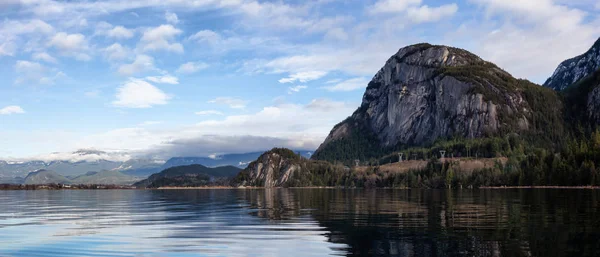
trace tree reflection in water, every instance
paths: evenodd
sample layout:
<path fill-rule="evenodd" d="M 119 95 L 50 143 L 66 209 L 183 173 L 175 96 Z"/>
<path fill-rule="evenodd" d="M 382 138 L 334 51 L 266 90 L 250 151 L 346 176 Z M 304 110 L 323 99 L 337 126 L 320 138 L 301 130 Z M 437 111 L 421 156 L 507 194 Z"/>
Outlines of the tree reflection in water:
<path fill-rule="evenodd" d="M 252 210 L 249 214 L 272 220 L 289 220 L 295 217 L 310 216 L 325 228 L 327 237 L 331 242 L 350 245 L 348 256 L 380 255 L 395 256 L 600 256 L 600 239 L 599 192 L 591 190 L 543 190 L 539 189 L 507 190 L 463 190 L 455 191 L 433 190 L 351 190 L 329 189 L 273 189 L 269 190 L 242 190 L 237 193 L 239 197 L 249 202 Z"/>

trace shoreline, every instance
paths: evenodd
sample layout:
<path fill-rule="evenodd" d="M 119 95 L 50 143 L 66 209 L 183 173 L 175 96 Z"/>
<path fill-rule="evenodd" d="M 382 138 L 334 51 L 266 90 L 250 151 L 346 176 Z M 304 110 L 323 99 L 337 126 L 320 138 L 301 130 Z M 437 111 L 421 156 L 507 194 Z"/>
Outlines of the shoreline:
<path fill-rule="evenodd" d="M 502 186 L 500 187 L 481 187 L 478 189 L 593 189 L 595 190 L 600 189 L 600 186 Z"/>
<path fill-rule="evenodd" d="M 438 188 L 393 188 L 389 187 L 373 188 L 356 188 L 334 187 L 319 187 L 315 186 L 309 187 L 275 187 L 271 188 L 261 187 L 243 187 L 221 186 L 188 187 L 170 187 L 148 188 L 137 188 L 130 186 L 126 186 L 104 185 L 63 187 L 50 185 L 28 185 L 24 186 L 14 185 L 0 185 L 0 191 L 25 191 L 46 190 L 50 191 L 61 190 L 213 190 L 224 189 L 229 190 L 233 189 L 244 190 L 252 190 L 261 189 L 265 190 L 274 189 L 342 189 L 346 190 L 350 189 L 369 190 L 408 190 L 412 189 L 421 190 L 488 190 L 523 189 L 557 189 L 600 190 L 600 186 L 493 186 L 474 188 L 454 188 L 450 189 Z"/>

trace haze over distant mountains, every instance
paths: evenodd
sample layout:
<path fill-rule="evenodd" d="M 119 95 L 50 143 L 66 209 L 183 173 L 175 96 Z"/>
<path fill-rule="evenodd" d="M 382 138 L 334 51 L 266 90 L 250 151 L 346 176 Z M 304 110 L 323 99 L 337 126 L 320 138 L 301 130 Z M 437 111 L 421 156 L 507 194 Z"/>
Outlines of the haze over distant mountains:
<path fill-rule="evenodd" d="M 62 154 L 64 156 L 69 156 L 71 160 L 63 160 L 43 161 L 39 160 L 19 161 L 0 161 L 0 183 L 23 183 L 28 174 L 40 170 L 52 171 L 57 174 L 66 178 L 73 178 L 91 173 L 101 173 L 106 177 L 110 174 L 115 175 L 132 177 L 142 179 L 167 168 L 184 165 L 199 164 L 209 167 L 227 166 L 228 165 L 240 168 L 245 168 L 249 163 L 257 158 L 263 152 L 259 152 L 236 154 L 228 154 L 209 157 L 174 157 L 167 160 L 147 159 L 137 159 L 133 158 L 128 160 L 120 161 L 115 154 L 94 150 L 79 150 L 72 153 Z M 311 151 L 298 151 L 305 156 L 310 157 Z M 110 171 L 119 173 L 106 173 Z"/>

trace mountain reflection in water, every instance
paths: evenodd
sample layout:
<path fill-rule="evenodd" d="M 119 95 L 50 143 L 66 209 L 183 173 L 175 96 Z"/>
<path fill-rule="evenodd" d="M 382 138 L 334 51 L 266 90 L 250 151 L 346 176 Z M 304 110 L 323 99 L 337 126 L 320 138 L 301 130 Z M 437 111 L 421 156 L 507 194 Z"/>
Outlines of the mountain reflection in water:
<path fill-rule="evenodd" d="M 551 190 L 547 189 L 438 191 L 432 190 L 364 190 L 318 189 L 218 190 L 147 190 L 75 191 L 0 191 L 0 256 L 312 256 L 336 255 L 349 256 L 600 256 L 600 192 L 592 190 Z"/>

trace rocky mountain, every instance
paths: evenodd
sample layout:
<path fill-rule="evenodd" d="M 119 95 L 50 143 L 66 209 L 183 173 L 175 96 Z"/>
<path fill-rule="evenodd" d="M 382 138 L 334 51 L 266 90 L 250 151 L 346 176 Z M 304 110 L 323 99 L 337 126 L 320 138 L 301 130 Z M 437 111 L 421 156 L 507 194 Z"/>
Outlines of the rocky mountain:
<path fill-rule="evenodd" d="M 262 154 L 257 160 L 252 162 L 249 166 L 238 174 L 232 182 L 232 185 L 237 186 L 263 187 L 267 188 L 282 187 L 321 186 L 327 186 L 334 173 L 339 173 L 345 171 L 344 166 L 334 165 L 327 162 L 310 160 L 288 149 L 279 148 L 275 148 Z"/>
<path fill-rule="evenodd" d="M 291 151 L 283 149 L 275 149 L 261 155 L 258 159 L 250 164 L 243 172 L 242 186 L 257 186 L 269 188 L 276 187 L 281 187 L 285 185 L 295 172 L 301 172 L 300 158 Z"/>
<path fill-rule="evenodd" d="M 544 86 L 560 91 L 565 89 L 600 69 L 600 37 L 591 48 L 586 53 L 564 61 L 559 65 L 553 74 L 544 84 Z"/>
<path fill-rule="evenodd" d="M 94 184 L 101 185 L 130 185 L 140 179 L 135 177 L 129 176 L 116 171 L 89 172 L 83 175 L 72 177 L 66 177 L 54 171 L 48 170 L 37 170 L 39 171 L 32 172 L 25 178 L 23 183 L 31 185 L 36 184 L 85 184 L 90 185 Z"/>
<path fill-rule="evenodd" d="M 527 134 L 543 137 L 550 143 L 562 133 L 562 100 L 556 92 L 524 80 L 515 79 L 509 73 L 469 52 L 458 48 L 425 44 L 418 44 L 402 48 L 388 60 L 367 86 L 360 107 L 348 118 L 334 127 L 324 142 L 314 154 L 313 159 L 329 161 L 363 159 L 380 156 L 393 150 L 414 146 L 426 146 L 438 140 L 454 137 L 471 138 L 498 136 L 510 133 Z M 556 133 L 547 133 L 542 129 L 549 126 L 556 126 Z"/>
<path fill-rule="evenodd" d="M 70 184 L 71 181 L 67 178 L 59 174 L 54 171 L 46 170 L 41 170 L 29 173 L 25 179 L 24 184 L 32 185 L 37 184 Z"/>
<path fill-rule="evenodd" d="M 127 175 L 115 170 L 110 170 L 108 171 L 94 172 L 90 172 L 84 175 L 78 176 L 72 179 L 70 183 L 73 184 L 86 184 L 109 185 L 130 185 L 134 183 L 140 178 Z"/>
<path fill-rule="evenodd" d="M 171 167 L 153 175 L 146 179 L 135 183 L 134 186 L 142 188 L 154 188 L 166 186 L 191 187 L 192 186 L 204 186 L 216 179 L 223 178 L 231 178 L 237 175 L 242 170 L 233 166 L 224 166 L 212 168 L 197 164 L 192 165 Z"/>

